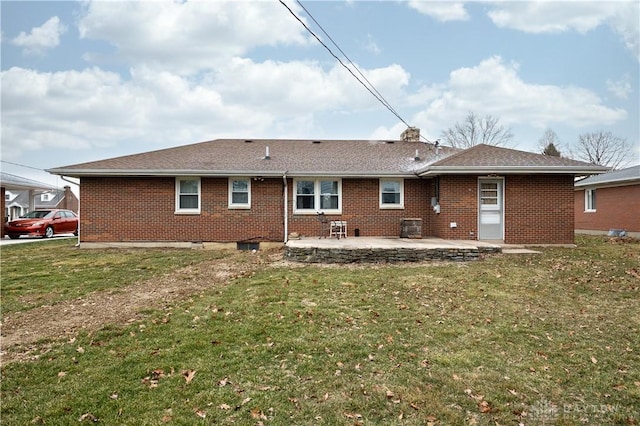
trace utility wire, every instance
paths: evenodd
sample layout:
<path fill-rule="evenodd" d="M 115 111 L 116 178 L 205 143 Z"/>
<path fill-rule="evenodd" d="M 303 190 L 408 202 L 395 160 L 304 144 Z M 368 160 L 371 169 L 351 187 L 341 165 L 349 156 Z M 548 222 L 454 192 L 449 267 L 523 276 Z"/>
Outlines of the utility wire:
<path fill-rule="evenodd" d="M 300 0 L 296 0 L 297 2 L 307 14 L 320 29 L 347 60 L 353 67 L 357 72 L 375 92 L 379 96 L 379 100 L 398 117 L 399 115 L 395 109 L 391 105 L 367 78 L 348 56 L 340 47 L 336 42 L 326 31 L 322 26 L 314 17 L 305 7 Z M 405 121 L 401 119 L 401 121 Z"/>
<path fill-rule="evenodd" d="M 0 160 L 3 163 L 9 164 L 22 167 L 40 171 L 45 171 L 44 169 L 28 166 L 21 164 L 16 163 L 4 160 Z"/>
<path fill-rule="evenodd" d="M 300 18 L 285 4 L 283 0 L 278 0 L 290 13 L 332 56 L 369 92 L 383 105 L 403 123 L 408 127 L 411 127 L 391 106 L 380 98 L 376 93 L 354 74 L 354 72 L 322 41 Z"/>

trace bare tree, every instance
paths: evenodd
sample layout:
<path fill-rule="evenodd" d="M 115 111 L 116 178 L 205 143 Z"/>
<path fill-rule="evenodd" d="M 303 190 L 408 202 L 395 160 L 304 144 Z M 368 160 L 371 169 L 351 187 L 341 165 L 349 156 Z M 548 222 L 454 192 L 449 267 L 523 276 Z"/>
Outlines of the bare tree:
<path fill-rule="evenodd" d="M 539 140 L 539 146 L 542 154 L 544 155 L 561 157 L 561 153 L 558 148 L 560 147 L 560 142 L 557 134 L 551 128 L 547 128 L 542 136 Z"/>
<path fill-rule="evenodd" d="M 581 134 L 577 145 L 573 154 L 577 159 L 589 162 L 593 164 L 600 165 L 617 169 L 625 166 L 629 161 L 630 146 L 625 139 L 614 136 L 611 132 L 605 132 L 601 130 L 596 132 Z"/>
<path fill-rule="evenodd" d="M 499 119 L 489 115 L 481 118 L 473 112 L 470 112 L 464 120 L 455 124 L 454 127 L 450 128 L 442 133 L 443 142 L 453 147 L 460 148 L 468 148 L 480 144 L 485 144 L 497 146 L 505 146 L 509 145 L 513 135 L 510 128 L 499 125 Z"/>

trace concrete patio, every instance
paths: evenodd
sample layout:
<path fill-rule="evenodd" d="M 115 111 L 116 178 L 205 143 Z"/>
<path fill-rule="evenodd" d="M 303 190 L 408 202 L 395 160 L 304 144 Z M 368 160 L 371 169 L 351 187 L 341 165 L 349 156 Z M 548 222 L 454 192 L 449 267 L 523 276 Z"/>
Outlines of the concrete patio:
<path fill-rule="evenodd" d="M 536 253 L 521 246 L 517 246 L 469 240 L 446 240 L 438 238 L 430 238 L 416 239 L 373 237 L 325 238 L 309 237 L 311 238 L 291 239 L 285 245 L 285 258 L 296 261 L 311 263 L 341 263 L 364 262 L 399 262 L 433 260 L 466 261 L 478 260 L 481 254 L 488 253 L 516 252 L 521 253 Z"/>

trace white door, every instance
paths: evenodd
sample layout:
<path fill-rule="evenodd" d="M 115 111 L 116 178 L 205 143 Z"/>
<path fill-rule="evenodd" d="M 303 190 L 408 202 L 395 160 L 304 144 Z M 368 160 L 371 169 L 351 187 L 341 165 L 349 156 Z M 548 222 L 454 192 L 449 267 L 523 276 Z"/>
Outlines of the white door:
<path fill-rule="evenodd" d="M 479 191 L 478 195 L 479 205 L 479 215 L 478 240 L 504 240 L 503 226 L 504 220 L 503 195 L 503 180 L 499 179 L 479 178 Z"/>

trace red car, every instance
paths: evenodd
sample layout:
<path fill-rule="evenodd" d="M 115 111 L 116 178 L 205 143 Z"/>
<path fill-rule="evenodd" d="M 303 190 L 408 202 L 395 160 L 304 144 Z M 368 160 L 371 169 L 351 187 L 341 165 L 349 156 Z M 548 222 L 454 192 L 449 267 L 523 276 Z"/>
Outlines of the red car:
<path fill-rule="evenodd" d="M 22 235 L 37 236 L 45 238 L 50 238 L 55 234 L 73 233 L 74 235 L 78 235 L 78 217 L 73 211 L 58 209 L 49 209 L 45 210 L 34 210 L 19 218 L 4 224 L 5 234 L 12 239 L 17 239 Z"/>

